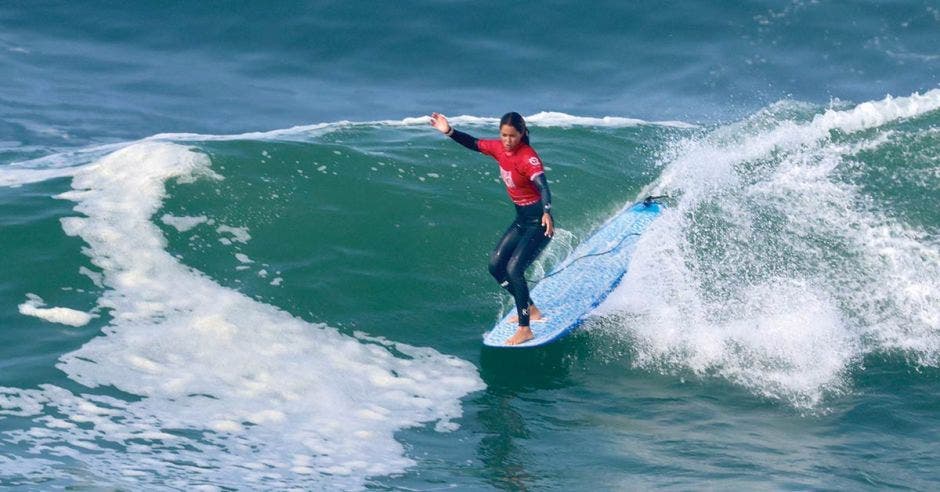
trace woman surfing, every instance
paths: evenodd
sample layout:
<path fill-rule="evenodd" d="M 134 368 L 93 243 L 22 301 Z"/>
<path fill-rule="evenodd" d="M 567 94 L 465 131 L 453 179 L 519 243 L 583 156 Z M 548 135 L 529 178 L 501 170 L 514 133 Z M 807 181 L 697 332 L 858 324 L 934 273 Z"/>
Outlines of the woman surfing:
<path fill-rule="evenodd" d="M 442 133 L 469 149 L 491 156 L 498 162 L 501 177 L 508 194 L 516 209 L 516 216 L 490 255 L 489 271 L 499 284 L 513 296 L 517 313 L 518 331 L 506 341 L 506 345 L 516 345 L 531 340 L 534 336 L 529 326 L 531 321 L 539 321 L 543 316 L 530 297 L 524 272 L 537 257 L 554 235 L 554 226 L 551 211 L 551 197 L 542 162 L 535 150 L 529 144 L 529 135 L 523 116 L 512 111 L 501 118 L 499 126 L 500 139 L 481 140 L 452 128 L 445 116 L 435 112 L 431 116 L 431 125 Z"/>

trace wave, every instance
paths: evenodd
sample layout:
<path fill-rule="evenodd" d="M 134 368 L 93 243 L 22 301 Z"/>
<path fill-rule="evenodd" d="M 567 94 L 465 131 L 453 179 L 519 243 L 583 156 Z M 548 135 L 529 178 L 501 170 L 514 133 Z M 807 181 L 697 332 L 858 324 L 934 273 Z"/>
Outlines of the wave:
<path fill-rule="evenodd" d="M 66 234 L 81 237 L 106 289 L 98 303 L 111 319 L 101 335 L 61 358 L 57 367 L 86 388 L 112 387 L 138 397 L 127 400 L 94 393 L 80 394 L 49 384 L 36 389 L 1 388 L 0 413 L 36 418 L 41 427 L 11 434 L 48 454 L 80 461 L 100 479 L 128 486 L 168 484 L 184 488 L 205 484 L 275 488 L 291 484 L 317 488 L 363 488 L 367 477 L 399 472 L 413 464 L 394 435 L 401 429 L 436 421 L 438 431 L 452 430 L 461 413 L 460 398 L 483 387 L 473 364 L 434 351 L 363 335 L 353 338 L 323 324 L 309 323 L 219 284 L 181 263 L 166 250 L 166 240 L 152 219 L 163 201 L 167 181 L 219 180 L 205 154 L 167 141 L 132 144 L 74 172 L 72 190 L 57 197 L 76 202 L 75 210 L 85 215 L 61 220 Z M 35 467 L 16 467 L 49 472 L 37 462 Z"/>
<path fill-rule="evenodd" d="M 202 143 L 241 140 L 316 143 L 341 130 L 404 129 L 419 143 L 402 158 L 363 154 L 358 162 L 331 146 L 316 147 L 312 169 L 352 182 L 373 175 L 379 185 L 400 182 L 410 200 L 416 191 L 491 186 L 495 177 L 486 172 L 456 168 L 444 175 L 436 163 L 426 164 L 425 142 L 441 142 L 423 117 L 379 122 L 338 122 L 235 135 L 160 134 L 138 141 L 72 151 L 0 167 L 0 186 L 14 186 L 71 176 L 73 189 L 57 197 L 75 202 L 81 216 L 62 219 L 64 231 L 85 241 L 102 295 L 96 315 L 108 322 L 101 335 L 61 358 L 58 367 L 82 389 L 43 384 L 34 389 L 0 388 L 0 414 L 27 419 L 32 423 L 8 436 L 54 457 L 78 460 L 95 476 L 121 486 L 253 486 L 267 488 L 298 484 L 312 488 L 363 488 L 370 476 L 399 473 L 414 463 L 395 436 L 401 429 L 434 423 L 440 431 L 453 430 L 462 398 L 484 386 L 471 363 L 435 351 L 359 334 L 352 337 L 322 323 L 312 323 L 226 287 L 171 255 L 154 217 L 166 198 L 166 184 L 221 180 L 223 169 L 213 167 Z M 804 409 L 819 409 L 830 394 L 851 391 L 851 375 L 870 353 L 899 352 L 917 365 L 940 365 L 940 277 L 936 226 L 907 222 L 893 205 L 876 202 L 872 185 L 918 171 L 921 181 L 905 182 L 904 194 L 936 186 L 930 157 L 913 152 L 937 133 L 927 121 L 940 107 L 940 90 L 826 110 L 784 101 L 739 123 L 681 133 L 691 125 L 546 113 L 529 116 L 529 121 L 562 140 L 560 158 L 574 146 L 597 163 L 560 165 L 552 178 L 582 184 L 609 181 L 611 172 L 629 168 L 639 176 L 648 172 L 623 163 L 610 129 L 655 129 L 647 143 L 660 163 L 638 195 L 668 193 L 676 200 L 641 240 L 627 277 L 599 311 L 617 334 L 629 340 L 635 365 L 648 370 L 730 380 L 760 395 Z M 48 459 L 22 458 L 13 467 L 23 476 L 43 479 L 67 474 Z M 37 295 L 22 310 L 56 319 L 85 320 L 81 313 L 43 307 Z M 163 223 L 180 230 L 212 222 L 208 216 L 163 216 Z M 566 231 L 553 256 L 535 267 L 556 263 L 575 241 Z M 496 125 L 497 119 L 458 115 L 451 121 L 467 126 Z M 902 168 L 882 153 L 916 156 Z M 235 241 L 246 231 L 222 225 Z M 446 205 L 465 207 L 469 193 Z M 890 179 L 869 179 L 877 170 Z M 308 169 L 288 169 L 306 178 Z"/>
<path fill-rule="evenodd" d="M 676 196 L 676 202 L 641 240 L 627 279 L 601 310 L 602 314 L 631 313 L 618 331 L 628 336 L 634 348 L 636 365 L 656 370 L 725 378 L 761 395 L 807 409 L 818 409 L 828 395 L 851 390 L 850 376 L 869 354 L 901 352 L 916 365 L 936 366 L 940 361 L 940 245 L 930 229 L 938 226 L 909 224 L 893 203 L 875 201 L 877 182 L 896 180 L 918 166 L 929 167 L 929 159 L 885 162 L 883 154 L 918 155 L 910 149 L 929 144 L 929 124 L 915 124 L 917 119 L 930 119 L 940 108 L 940 89 L 928 93 L 864 103 L 849 109 L 829 109 L 818 115 L 799 104 L 780 104 L 743 121 L 676 143 L 665 160 L 663 173 L 646 191 Z M 897 196 L 935 185 L 923 182 L 887 194 Z M 863 175 L 879 169 L 886 174 L 882 180 Z M 913 119 L 914 129 L 901 131 Z"/>
<path fill-rule="evenodd" d="M 301 141 L 308 142 L 333 131 L 359 127 L 403 127 L 426 128 L 430 122 L 430 116 L 418 116 L 394 120 L 352 121 L 346 120 L 297 126 L 266 131 L 257 131 L 222 135 L 179 132 L 173 133 L 161 133 L 137 140 L 55 152 L 48 156 L 16 162 L 0 167 L 0 172 L 8 172 L 7 168 L 21 168 L 32 169 L 72 167 L 90 162 L 109 153 L 131 145 L 151 141 L 190 142 L 232 141 L 239 140 Z M 535 127 L 596 127 L 623 128 L 646 125 L 682 128 L 696 128 L 696 125 L 680 121 L 648 121 L 640 119 L 610 116 L 598 117 L 586 117 L 557 112 L 541 112 L 525 117 L 528 124 Z M 460 115 L 448 118 L 452 123 L 473 126 L 496 126 L 500 118 L 465 115 Z M 14 179 L 0 181 L 0 186 L 10 186 L 19 183 Z M 42 177 L 38 176 L 33 179 L 51 179 L 59 176 Z"/>

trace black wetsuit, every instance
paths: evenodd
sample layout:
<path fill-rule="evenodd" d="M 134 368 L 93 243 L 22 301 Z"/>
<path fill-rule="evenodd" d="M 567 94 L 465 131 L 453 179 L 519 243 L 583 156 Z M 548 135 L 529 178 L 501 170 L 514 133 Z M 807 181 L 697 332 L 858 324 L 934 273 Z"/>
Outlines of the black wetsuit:
<path fill-rule="evenodd" d="M 533 304 L 524 274 L 527 269 L 549 242 L 551 238 L 545 235 L 547 229 L 541 223 L 543 213 L 551 213 L 551 194 L 543 171 L 530 179 L 538 191 L 537 202 L 525 205 L 516 204 L 516 217 L 497 244 L 490 256 L 489 271 L 499 284 L 513 296 L 517 311 L 520 326 L 528 326 L 530 321 L 529 306 Z M 481 152 L 478 139 L 454 129 L 449 136 L 462 145 L 474 151 Z"/>

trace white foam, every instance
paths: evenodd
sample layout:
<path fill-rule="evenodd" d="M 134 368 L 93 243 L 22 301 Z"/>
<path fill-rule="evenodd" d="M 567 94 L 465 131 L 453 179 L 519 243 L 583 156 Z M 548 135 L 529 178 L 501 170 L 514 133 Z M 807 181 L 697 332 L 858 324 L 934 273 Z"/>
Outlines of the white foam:
<path fill-rule="evenodd" d="M 0 186 L 13 187 L 59 178 L 72 176 L 84 166 L 90 165 L 95 159 L 133 143 L 134 142 L 109 144 L 74 150 L 67 150 L 42 157 L 25 161 L 12 163 L 8 165 L 0 166 Z"/>
<path fill-rule="evenodd" d="M 17 168 L 9 166 L 0 166 L 0 186 L 13 187 L 54 179 L 71 176 L 75 171 L 71 169 L 46 169 L 42 170 Z"/>
<path fill-rule="evenodd" d="M 647 125 L 687 128 L 695 128 L 696 125 L 678 121 L 649 121 L 631 118 L 609 116 L 599 117 L 590 117 L 576 116 L 558 112 L 541 112 L 528 116 L 524 116 L 526 123 L 534 127 L 571 127 L 582 126 L 620 128 Z M 459 116 L 448 117 L 448 121 L 456 125 L 483 126 L 490 126 L 495 127 L 500 121 L 500 117 L 484 117 L 468 115 L 457 115 Z M 370 123 L 392 126 L 415 126 L 430 125 L 430 116 L 408 118 L 398 121 L 380 121 Z"/>
<path fill-rule="evenodd" d="M 674 127 L 683 128 L 695 128 L 695 125 L 679 121 L 647 121 L 633 118 L 615 117 L 611 116 L 597 117 L 588 117 L 576 116 L 558 112 L 541 112 L 525 118 L 527 123 L 536 126 L 554 127 L 555 126 L 566 127 L 581 126 L 604 127 L 612 127 L 616 128 L 649 125 Z"/>
<path fill-rule="evenodd" d="M 906 97 L 896 97 L 888 96 L 883 100 L 862 103 L 849 110 L 842 111 L 832 109 L 815 118 L 810 126 L 813 131 L 826 132 L 836 129 L 850 133 L 879 127 L 887 123 L 928 113 L 940 109 L 940 89 L 935 89 L 922 94 L 916 93 Z"/>
<path fill-rule="evenodd" d="M 306 141 L 335 131 L 349 128 L 382 126 L 401 127 L 428 127 L 430 122 L 430 116 L 406 117 L 400 120 L 380 120 L 356 122 L 347 120 L 299 126 L 262 132 L 251 132 L 233 135 L 213 135 L 190 133 L 165 133 L 152 136 L 146 140 L 169 141 L 200 141 L 261 140 Z M 697 125 L 679 121 L 648 121 L 632 118 L 610 116 L 596 117 L 575 116 L 559 112 L 541 112 L 525 117 L 527 124 L 538 127 L 569 127 L 580 126 L 603 127 L 630 127 L 649 125 L 684 128 L 693 128 Z M 454 124 L 477 126 L 496 126 L 499 121 L 499 117 L 486 117 L 467 115 L 458 115 L 447 119 Z"/>
<path fill-rule="evenodd" d="M 248 228 L 244 227 L 234 227 L 225 225 L 221 225 L 216 230 L 221 234 L 231 234 L 229 241 L 242 243 L 246 243 L 252 239 Z"/>
<path fill-rule="evenodd" d="M 86 276 L 93 282 L 96 287 L 102 288 L 104 287 L 103 280 L 103 275 L 97 272 L 95 272 L 84 266 L 79 268 L 79 273 Z"/>
<path fill-rule="evenodd" d="M 783 400 L 802 408 L 817 408 L 829 393 L 848 390 L 846 375 L 867 353 L 901 351 L 923 364 L 940 365 L 940 246 L 922 231 L 891 218 L 844 175 L 857 153 L 891 143 L 895 135 L 889 131 L 860 133 L 940 109 L 940 89 L 904 98 L 888 98 L 843 110 L 830 109 L 813 118 L 800 121 L 757 115 L 754 120 L 718 129 L 705 136 L 678 144 L 661 176 L 645 193 L 667 192 L 679 198 L 642 236 L 626 278 L 597 313 L 630 313 L 621 329 L 635 342 L 635 363 L 643 367 L 727 378 L 761 395 Z"/>
<path fill-rule="evenodd" d="M 72 190 L 58 197 L 77 202 L 75 209 L 85 216 L 61 219 L 65 233 L 83 238 L 92 263 L 102 271 L 106 291 L 98 303 L 113 317 L 101 335 L 61 359 L 57 367 L 75 381 L 92 388 L 111 387 L 142 397 L 133 401 L 89 394 L 79 395 L 48 384 L 37 390 L 0 390 L 0 411 L 38 415 L 59 414 L 60 422 L 7 434 L 51 455 L 68 456 L 83 463 L 83 469 L 97 478 L 128 489 L 159 485 L 185 489 L 205 485 L 236 488 L 362 489 L 368 476 L 398 473 L 414 463 L 394 436 L 401 429 L 436 421 L 438 430 L 451 429 L 461 413 L 460 397 L 483 387 L 472 364 L 434 351 L 377 339 L 355 339 L 323 324 L 310 323 L 219 285 L 201 273 L 181 264 L 165 250 L 166 240 L 151 219 L 162 204 L 167 180 L 191 181 L 197 177 L 218 178 L 205 155 L 176 144 L 149 142 L 126 147 L 75 173 Z M 383 419 L 361 419 L 355 415 L 364 408 L 382 415 Z M 305 464 L 297 471 L 296 457 L 303 457 Z"/>
<path fill-rule="evenodd" d="M 86 325 L 93 317 L 91 314 L 73 309 L 61 307 L 44 308 L 45 303 L 40 297 L 34 294 L 27 294 L 27 301 L 18 306 L 19 312 L 24 315 L 35 317 L 51 322 L 77 327 Z"/>
<path fill-rule="evenodd" d="M 923 114 L 940 109 L 940 88 L 923 94 L 917 94 L 904 98 L 887 97 L 881 101 L 867 102 L 848 110 L 831 109 L 815 117 L 809 124 L 792 121 L 776 121 L 771 129 L 762 131 L 748 126 L 749 122 L 718 129 L 705 139 L 686 141 L 651 188 L 665 189 L 670 188 L 682 189 L 684 193 L 693 197 L 707 197 L 714 191 L 733 187 L 738 176 L 731 167 L 739 163 L 764 158 L 779 150 L 794 150 L 807 145 L 816 146 L 830 138 L 832 130 L 852 133 L 878 127 L 891 122 Z"/>
<path fill-rule="evenodd" d="M 334 122 L 295 126 L 290 128 L 228 135 L 220 135 L 189 133 L 163 133 L 152 136 L 148 140 L 165 141 L 220 141 L 243 140 L 276 140 L 291 141 L 299 139 L 305 141 L 312 137 L 320 136 L 336 130 L 349 127 L 358 124 L 345 120 Z"/>
<path fill-rule="evenodd" d="M 186 232 L 201 224 L 210 222 L 207 216 L 174 216 L 170 214 L 164 214 L 161 218 L 161 222 L 173 227 L 180 232 Z"/>

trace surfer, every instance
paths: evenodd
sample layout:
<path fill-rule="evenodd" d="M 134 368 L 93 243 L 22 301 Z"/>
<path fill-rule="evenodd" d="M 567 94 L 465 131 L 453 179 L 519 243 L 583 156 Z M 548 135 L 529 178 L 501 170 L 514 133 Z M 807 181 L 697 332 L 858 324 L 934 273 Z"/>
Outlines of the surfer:
<path fill-rule="evenodd" d="M 523 117 L 515 112 L 509 112 L 501 118 L 499 127 L 500 139 L 481 140 L 452 128 L 445 116 L 438 113 L 431 114 L 431 125 L 444 134 L 467 148 L 493 157 L 499 164 L 501 178 L 516 209 L 516 217 L 495 247 L 490 257 L 489 270 L 498 283 L 513 296 L 517 311 L 518 331 L 505 342 L 512 345 L 523 343 L 534 337 L 529 325 L 531 321 L 541 320 L 541 313 L 530 297 L 524 273 L 554 235 L 554 226 L 551 211 L 551 196 L 541 159 L 529 143 L 529 134 Z"/>

